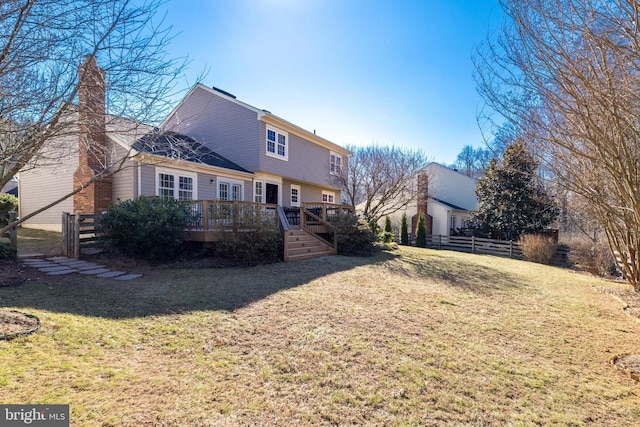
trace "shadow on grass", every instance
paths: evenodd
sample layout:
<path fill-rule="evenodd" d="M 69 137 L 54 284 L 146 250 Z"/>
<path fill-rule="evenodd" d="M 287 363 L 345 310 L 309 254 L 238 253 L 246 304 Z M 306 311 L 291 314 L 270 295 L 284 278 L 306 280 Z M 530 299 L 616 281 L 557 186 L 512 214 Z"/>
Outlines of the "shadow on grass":
<path fill-rule="evenodd" d="M 411 253 L 402 253 L 396 256 L 399 262 L 389 264 L 389 269 L 397 274 L 412 275 L 417 275 L 422 278 L 443 282 L 459 289 L 464 289 L 480 295 L 489 295 L 498 291 L 502 292 L 509 289 L 514 289 L 525 284 L 522 278 L 499 269 L 490 267 L 474 262 L 475 257 L 484 257 L 487 255 L 450 256 L 433 250 L 425 250 L 424 254 L 418 255 Z"/>
<path fill-rule="evenodd" d="M 186 269 L 170 269 L 153 271 L 138 279 L 123 282 L 112 279 L 102 279 L 75 274 L 28 281 L 20 287 L 0 288 L 0 306 L 31 308 L 56 312 L 108 318 L 128 318 L 181 313 L 193 311 L 210 310 L 232 311 L 268 297 L 273 294 L 309 283 L 315 279 L 364 265 L 386 262 L 393 257 L 383 252 L 371 257 L 352 257 L 334 256 L 290 263 L 280 263 L 246 268 Z"/>

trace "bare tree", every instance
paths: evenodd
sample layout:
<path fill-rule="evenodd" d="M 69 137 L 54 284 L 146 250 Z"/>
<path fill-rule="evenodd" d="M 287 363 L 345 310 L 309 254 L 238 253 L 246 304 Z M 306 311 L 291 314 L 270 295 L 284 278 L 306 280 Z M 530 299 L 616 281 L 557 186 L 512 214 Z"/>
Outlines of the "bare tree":
<path fill-rule="evenodd" d="M 80 128 L 75 106 L 78 101 L 78 68 L 88 58 L 97 58 L 106 77 L 106 114 L 102 114 L 101 121 L 118 118 L 117 126 L 123 127 L 122 132 L 133 132 L 140 123 L 154 124 L 166 116 L 176 80 L 183 70 L 184 61 L 168 59 L 165 49 L 170 40 L 170 31 L 156 15 L 162 0 L 4 0 L 0 6 L 0 188 L 20 171 L 48 164 L 56 164 L 62 156 L 71 155 L 67 136 L 78 134 Z M 97 179 L 116 170 L 115 165 L 122 164 L 121 159 L 111 159 L 113 164 L 103 164 Z"/>
<path fill-rule="evenodd" d="M 342 174 L 336 177 L 337 183 L 343 190 L 350 204 L 357 207 L 367 221 L 376 221 L 380 218 L 406 208 L 410 203 L 416 199 L 417 194 L 415 181 L 417 173 L 427 165 L 427 158 L 421 150 L 403 149 L 392 146 L 369 145 L 364 147 L 356 146 L 347 147 L 352 152 L 346 168 L 342 169 Z"/>
<path fill-rule="evenodd" d="M 466 145 L 457 156 L 455 161 L 451 168 L 455 169 L 471 177 L 478 178 L 482 176 L 485 170 L 489 165 L 494 156 L 492 150 L 488 148 L 484 148 L 480 147 L 476 149 L 469 145 Z"/>
<path fill-rule="evenodd" d="M 498 37 L 480 48 L 474 60 L 479 90 L 490 107 L 518 129 L 560 181 L 571 193 L 587 201 L 591 212 L 604 230 L 611 250 L 621 254 L 623 275 L 640 292 L 640 116 L 640 37 L 638 16 L 640 1 L 633 0 L 500 0 L 506 17 Z"/>

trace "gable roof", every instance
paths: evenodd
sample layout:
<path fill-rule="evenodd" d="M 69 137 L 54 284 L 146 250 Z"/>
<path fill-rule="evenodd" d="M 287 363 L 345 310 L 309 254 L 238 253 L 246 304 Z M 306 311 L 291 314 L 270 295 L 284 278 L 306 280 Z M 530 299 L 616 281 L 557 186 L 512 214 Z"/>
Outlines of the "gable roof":
<path fill-rule="evenodd" d="M 349 156 L 351 152 L 345 148 L 316 134 L 305 129 L 277 116 L 265 109 L 260 109 L 237 99 L 235 95 L 221 89 L 214 87 L 209 87 L 201 83 L 197 83 L 187 94 L 166 118 L 160 126 L 160 128 L 164 128 L 181 106 L 196 90 L 203 90 L 208 93 L 222 98 L 235 104 L 243 107 L 255 113 L 258 120 L 281 128 L 286 131 L 291 132 L 305 139 L 321 146 L 327 148 L 343 155 Z"/>
<path fill-rule="evenodd" d="M 211 150 L 205 146 L 197 142 L 192 138 L 183 134 L 171 131 L 167 131 L 159 133 L 156 131 L 147 134 L 139 139 L 133 144 L 132 148 L 139 152 L 144 153 L 153 154 L 175 160 L 180 160 L 233 170 L 243 172 L 251 173 L 251 172 Z"/>

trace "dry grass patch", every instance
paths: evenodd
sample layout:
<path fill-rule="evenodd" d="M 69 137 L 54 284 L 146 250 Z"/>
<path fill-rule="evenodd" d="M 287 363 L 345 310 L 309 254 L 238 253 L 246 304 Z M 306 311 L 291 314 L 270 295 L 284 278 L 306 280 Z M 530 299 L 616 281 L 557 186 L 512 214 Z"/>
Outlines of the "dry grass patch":
<path fill-rule="evenodd" d="M 400 251 L 367 259 L 336 257 L 243 269 L 162 270 L 147 273 L 143 281 L 123 282 L 76 276 L 30 282 L 19 287 L 0 289 L 0 304 L 38 315 L 44 325 L 36 335 L 0 343 L 0 383 L 8 403 L 41 402 L 70 404 L 73 425 L 309 425 L 313 424 L 428 425 L 635 425 L 640 423 L 640 400 L 635 382 L 610 366 L 613 355 L 638 352 L 638 324 L 623 314 L 617 301 L 593 286 L 621 286 L 556 268 L 500 258 L 403 247 Z"/>

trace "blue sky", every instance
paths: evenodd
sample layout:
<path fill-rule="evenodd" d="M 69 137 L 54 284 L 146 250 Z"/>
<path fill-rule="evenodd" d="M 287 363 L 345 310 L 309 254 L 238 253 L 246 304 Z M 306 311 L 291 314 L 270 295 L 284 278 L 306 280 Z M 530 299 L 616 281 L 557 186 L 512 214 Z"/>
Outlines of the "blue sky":
<path fill-rule="evenodd" d="M 473 77 L 472 52 L 500 22 L 501 12 L 496 0 L 170 0 L 165 6 L 167 13 L 165 21 L 177 34 L 169 47 L 172 56 L 189 56 L 190 64 L 182 87 L 193 85 L 204 70 L 209 70 L 201 82 L 230 92 L 246 103 L 266 110 L 338 144 L 367 145 L 373 143 L 422 149 L 433 160 L 450 164 L 464 145 L 483 146 L 483 138 L 476 121 L 476 113 L 482 106 Z"/>

